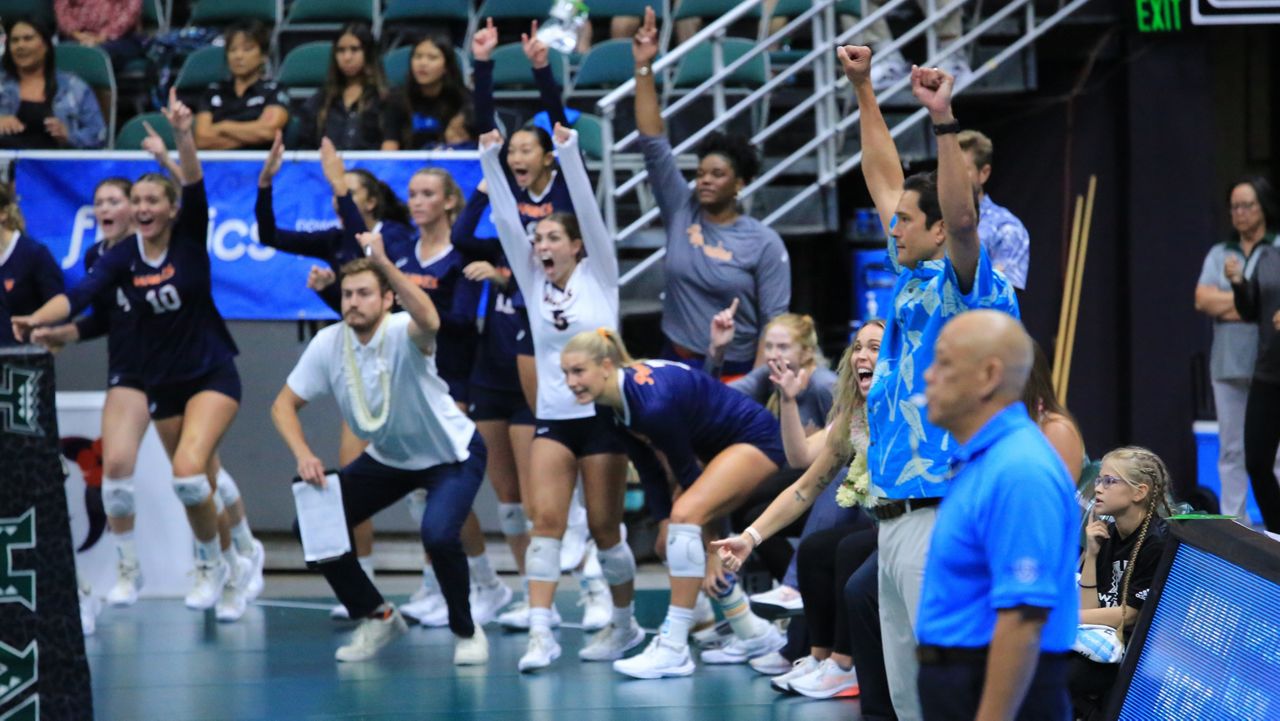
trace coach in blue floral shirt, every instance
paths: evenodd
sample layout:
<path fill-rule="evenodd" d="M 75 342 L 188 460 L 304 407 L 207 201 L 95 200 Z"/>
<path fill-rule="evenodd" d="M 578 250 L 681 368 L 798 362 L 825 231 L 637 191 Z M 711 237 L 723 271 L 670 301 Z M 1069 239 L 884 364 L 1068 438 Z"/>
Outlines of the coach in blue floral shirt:
<path fill-rule="evenodd" d="M 993 143 L 985 134 L 975 130 L 964 130 L 958 134 L 959 144 L 970 165 L 969 174 L 979 201 L 978 206 L 979 217 L 978 232 L 982 247 L 987 250 L 995 269 L 1002 271 L 1011 284 L 1019 290 L 1025 290 L 1029 263 L 1030 249 L 1029 235 L 1023 223 L 1008 209 L 995 203 L 983 188 L 992 171 Z"/>

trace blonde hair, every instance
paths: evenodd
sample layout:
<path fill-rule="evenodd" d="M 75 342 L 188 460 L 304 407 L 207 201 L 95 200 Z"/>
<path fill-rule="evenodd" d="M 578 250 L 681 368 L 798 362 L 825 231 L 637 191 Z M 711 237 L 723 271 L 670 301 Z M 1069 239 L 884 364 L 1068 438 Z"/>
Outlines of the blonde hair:
<path fill-rule="evenodd" d="M 967 129 L 960 132 L 957 136 L 957 141 L 962 151 L 973 153 L 976 169 L 981 170 L 984 166 L 991 165 L 993 156 L 993 144 L 989 137 L 977 130 Z"/>
<path fill-rule="evenodd" d="M 23 233 L 26 229 L 25 219 L 19 205 L 16 190 L 11 183 L 0 182 L 0 225 L 10 230 L 16 230 Z"/>
<path fill-rule="evenodd" d="M 1171 483 L 1169 473 L 1164 463 L 1154 452 L 1142 447 L 1130 446 L 1113 450 L 1103 457 L 1102 462 L 1116 468 L 1122 480 L 1135 488 L 1144 484 L 1148 489 L 1144 518 L 1139 529 L 1137 539 L 1131 552 L 1123 575 L 1118 603 L 1121 610 L 1121 622 L 1117 631 L 1117 638 L 1123 643 L 1127 610 L 1128 588 L 1139 552 L 1146 538 L 1153 516 L 1166 517 L 1172 512 L 1169 492 Z"/>
<path fill-rule="evenodd" d="M 430 167 L 420 169 L 414 173 L 414 177 L 421 176 L 429 176 L 437 178 L 441 181 L 446 199 L 451 198 L 455 200 L 455 206 L 446 212 L 451 226 L 461 214 L 466 204 L 466 199 L 457 182 L 449 172 L 441 168 Z"/>
<path fill-rule="evenodd" d="M 827 447 L 836 455 L 838 465 L 845 465 L 851 461 L 855 452 L 851 438 L 851 428 L 855 413 L 860 412 L 865 403 L 865 399 L 859 392 L 857 377 L 852 358 L 857 335 L 855 333 L 854 342 L 849 343 L 839 362 L 833 403 L 828 415 Z M 868 321 L 863 327 L 874 326 L 884 329 L 885 322 L 877 319 Z"/>
<path fill-rule="evenodd" d="M 770 320 L 765 326 L 761 338 L 774 326 L 785 328 L 790 333 L 794 343 L 800 347 L 802 357 L 808 356 L 801 365 L 811 372 L 820 364 L 826 364 L 819 345 L 816 324 L 812 316 L 793 313 L 784 313 Z M 771 393 L 765 406 L 775 417 L 780 416 L 780 395 L 776 388 Z"/>
<path fill-rule="evenodd" d="M 618 332 L 602 327 L 592 331 L 584 331 L 577 334 L 568 341 L 562 351 L 562 355 L 572 352 L 582 353 L 590 357 L 595 363 L 600 364 L 606 358 L 610 359 L 616 367 L 621 368 L 631 365 L 636 362 L 629 353 Z"/>

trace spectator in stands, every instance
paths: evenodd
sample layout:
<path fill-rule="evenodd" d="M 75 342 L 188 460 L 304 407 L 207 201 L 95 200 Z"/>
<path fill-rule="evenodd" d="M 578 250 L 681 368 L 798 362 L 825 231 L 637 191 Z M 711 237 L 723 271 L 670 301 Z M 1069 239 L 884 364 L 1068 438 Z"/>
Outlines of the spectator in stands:
<path fill-rule="evenodd" d="M 993 144 L 986 135 L 976 130 L 963 130 L 958 135 L 958 140 L 968 162 L 967 168 L 978 200 L 979 222 L 978 230 L 980 242 L 987 251 L 996 270 L 1002 271 L 1017 290 L 1025 290 L 1030 255 L 1029 234 L 1020 220 L 1007 209 L 995 203 L 984 189 L 992 170 Z"/>
<path fill-rule="evenodd" d="M 145 49 L 139 32 L 142 13 L 142 0 L 55 0 L 54 7 L 59 35 L 84 46 L 100 47 L 110 56 L 114 68 L 118 71 L 129 61 L 144 56 Z"/>
<path fill-rule="evenodd" d="M 381 147 L 383 140 L 381 107 L 388 94 L 387 84 L 379 54 L 378 45 L 368 25 L 361 23 L 352 23 L 343 27 L 334 43 L 327 77 L 324 86 L 306 101 L 300 114 L 299 146 L 307 148 L 318 147 L 322 138 L 327 137 L 338 150 L 375 150 Z"/>
<path fill-rule="evenodd" d="M 389 99 L 383 117 L 383 150 L 412 150 L 445 147 L 474 147 L 476 140 L 473 105 L 471 95 L 465 84 L 454 47 L 444 35 L 431 35 L 417 42 L 411 55 L 409 71 L 403 89 Z"/>
<path fill-rule="evenodd" d="M 1116 629 L 1116 644 L 1123 644 L 1129 631 L 1135 624 L 1151 588 L 1168 536 L 1166 517 L 1170 514 L 1169 474 L 1162 460 L 1148 449 L 1127 447 L 1112 451 L 1103 457 L 1101 471 L 1096 481 L 1090 522 L 1086 529 L 1086 547 L 1079 578 L 1080 623 L 1107 626 Z M 1096 662 L 1076 653 L 1071 660 L 1070 688 L 1076 717 L 1088 721 L 1102 718 L 1109 689 L 1114 682 L 1120 664 Z M 1114 520 L 1105 523 L 1098 516 L 1111 516 Z"/>
<path fill-rule="evenodd" d="M 46 245 L 25 234 L 25 223 L 13 190 L 7 183 L 0 183 L 0 324 L 0 347 L 19 344 L 9 321 L 11 317 L 33 313 L 49 300 L 63 292 L 64 284 L 61 270 Z"/>
<path fill-rule="evenodd" d="M 0 63 L 4 72 L 0 80 L 0 147 L 24 149 L 101 148 L 106 144 L 106 128 L 102 113 L 94 94 L 85 82 L 72 74 L 56 70 L 53 33 L 46 25 L 26 16 L 5 17 L 3 25 L 7 41 Z"/>
<path fill-rule="evenodd" d="M 1267 530 L 1273 533 L 1280 532 L 1280 488 L 1274 466 L 1277 450 L 1280 445 L 1280 247 L 1263 244 L 1256 248 L 1248 264 L 1232 253 L 1225 261 L 1225 272 L 1232 285 L 1236 309 L 1242 320 L 1256 322 L 1259 331 L 1258 352 L 1245 410 L 1244 435 L 1245 462 L 1257 503 Z M 1260 201 L 1246 201 L 1233 194 L 1233 202 L 1245 207 Z"/>
<path fill-rule="evenodd" d="M 662 325 L 665 341 L 661 358 L 702 363 L 709 348 L 709 328 L 712 317 L 736 298 L 740 302 L 734 321 L 738 331 L 725 353 L 724 372 L 730 375 L 745 375 L 755 364 L 759 337 L 765 324 L 787 310 L 790 301 L 791 281 L 788 253 L 779 235 L 758 220 L 740 212 L 736 196 L 755 176 L 760 164 L 754 146 L 745 138 L 712 134 L 698 146 L 697 188 L 691 195 L 665 134 L 651 65 L 658 52 L 658 31 L 654 11 L 647 7 L 644 23 L 633 39 L 636 87 L 635 116 L 649 181 L 664 219 L 667 238 L 664 265 L 666 284 Z"/>
<path fill-rule="evenodd" d="M 908 76 L 912 68 L 898 49 L 885 53 L 884 48 L 894 40 L 887 21 L 882 18 L 871 24 L 861 35 L 858 41 L 863 45 L 870 46 L 878 57 L 872 68 L 872 88 L 878 92 Z M 939 52 L 944 50 L 960 37 L 963 31 L 962 8 L 958 8 L 931 25 L 937 34 Z M 957 83 L 964 82 L 972 72 L 963 48 L 940 61 L 937 66 L 955 78 Z M 866 0 L 864 6 L 867 16 L 880 9 L 883 0 Z M 940 11 L 944 6 L 952 4 L 956 0 L 937 0 L 936 4 Z M 916 0 L 923 12 L 928 12 L 926 0 Z M 920 62 L 927 62 L 927 58 L 921 58 Z"/>
<path fill-rule="evenodd" d="M 265 67 L 270 49 L 270 32 L 261 22 L 234 22 L 224 33 L 227 65 L 232 79 L 211 84 L 200 103 L 196 119 L 195 135 L 198 148 L 207 150 L 269 149 L 277 132 L 283 130 L 288 121 L 288 99 L 280 85 L 265 76 Z"/>
<path fill-rule="evenodd" d="M 1053 386 L 1050 366 L 1044 353 L 1038 344 L 1034 344 L 1035 361 L 1022 398 L 1030 416 L 1037 424 L 1063 460 L 1073 481 L 1080 479 L 1085 460 L 1085 450 L 1082 434 L 1073 416 L 1059 401 Z"/>
<path fill-rule="evenodd" d="M 1236 309 L 1230 281 L 1225 274 L 1226 259 L 1231 255 L 1243 259 L 1247 277 L 1253 274 L 1251 267 L 1256 264 L 1254 251 L 1262 246 L 1275 245 L 1277 240 L 1276 230 L 1280 221 L 1270 183 L 1264 177 L 1243 178 L 1232 187 L 1229 197 L 1232 233 L 1228 240 L 1215 244 L 1207 253 L 1195 291 L 1195 308 L 1214 320 L 1210 364 L 1210 374 L 1218 423 L 1219 449 L 1218 468 L 1221 487 L 1220 508 L 1222 513 L 1242 518 L 1246 516 L 1246 503 L 1249 480 L 1245 470 L 1244 421 L 1250 380 L 1253 375 L 1258 346 L 1258 329 L 1253 323 L 1243 322 Z"/>

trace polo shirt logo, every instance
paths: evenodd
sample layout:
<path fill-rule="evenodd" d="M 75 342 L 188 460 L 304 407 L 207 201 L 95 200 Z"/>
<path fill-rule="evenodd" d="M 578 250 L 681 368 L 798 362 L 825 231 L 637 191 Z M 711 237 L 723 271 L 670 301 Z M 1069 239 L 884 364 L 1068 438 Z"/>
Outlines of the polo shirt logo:
<path fill-rule="evenodd" d="M 1030 557 L 1023 557 L 1015 562 L 1012 569 L 1015 579 L 1023 584 L 1032 584 L 1038 581 L 1040 577 L 1040 565 L 1037 559 Z"/>
<path fill-rule="evenodd" d="M 7 278 L 4 282 L 4 287 L 6 292 L 11 292 L 15 285 L 15 279 L 11 278 Z"/>
<path fill-rule="evenodd" d="M 223 103 L 220 95 L 213 95 L 210 101 L 211 106 L 216 107 L 221 107 Z"/>
<path fill-rule="evenodd" d="M 246 107 L 252 107 L 264 104 L 266 98 L 259 96 L 251 98 L 246 102 Z"/>

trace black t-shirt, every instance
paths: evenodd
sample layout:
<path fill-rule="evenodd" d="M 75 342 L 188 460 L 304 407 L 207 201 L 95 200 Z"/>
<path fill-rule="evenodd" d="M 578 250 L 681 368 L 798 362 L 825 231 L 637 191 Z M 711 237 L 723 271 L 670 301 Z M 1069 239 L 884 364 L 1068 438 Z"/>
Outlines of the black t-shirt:
<path fill-rule="evenodd" d="M 469 95 L 464 97 L 461 105 L 440 99 L 430 99 L 417 96 L 411 97 L 404 90 L 388 99 L 383 118 L 383 134 L 386 139 L 399 142 L 403 150 L 429 149 L 446 146 L 445 131 L 454 117 L 461 113 L 464 117 L 469 134 L 474 138 L 474 109 Z"/>
<path fill-rule="evenodd" d="M 58 144 L 45 128 L 44 120 L 49 117 L 54 117 L 50 102 L 38 102 L 21 100 L 14 116 L 25 126 L 22 132 L 7 136 L 0 136 L 0 147 L 16 149 L 58 149 Z"/>
<path fill-rule="evenodd" d="M 349 108 L 344 105 L 341 96 L 334 98 L 326 114 L 323 128 L 318 127 L 320 110 L 324 97 L 322 90 L 309 98 L 300 113 L 299 145 L 308 149 L 318 147 L 323 137 L 328 137 L 338 150 L 379 150 L 383 139 L 382 108 L 386 103 L 375 98 L 368 98 L 363 111 L 359 109 L 359 102 Z"/>
<path fill-rule="evenodd" d="M 1097 590 L 1100 606 L 1104 608 L 1117 607 L 1125 570 L 1135 544 L 1140 534 L 1137 529 L 1125 539 L 1121 539 L 1113 521 L 1108 524 L 1110 535 L 1101 545 L 1096 560 Z M 1168 526 L 1165 520 L 1157 516 L 1152 519 L 1136 560 L 1136 566 L 1129 580 L 1127 605 L 1140 610 L 1149 593 L 1156 569 L 1168 538 Z M 1136 620 L 1136 616 L 1126 616 L 1130 626 Z"/>
<path fill-rule="evenodd" d="M 198 112 L 209 112 L 214 123 L 225 121 L 248 122 L 256 120 L 260 117 L 266 107 L 273 105 L 288 109 L 288 98 L 282 87 L 273 80 L 260 79 L 247 88 L 243 95 L 236 95 L 234 80 L 228 80 L 210 85 L 202 98 Z M 245 149 L 268 149 L 272 143 L 268 142 L 258 146 L 245 146 Z"/>

